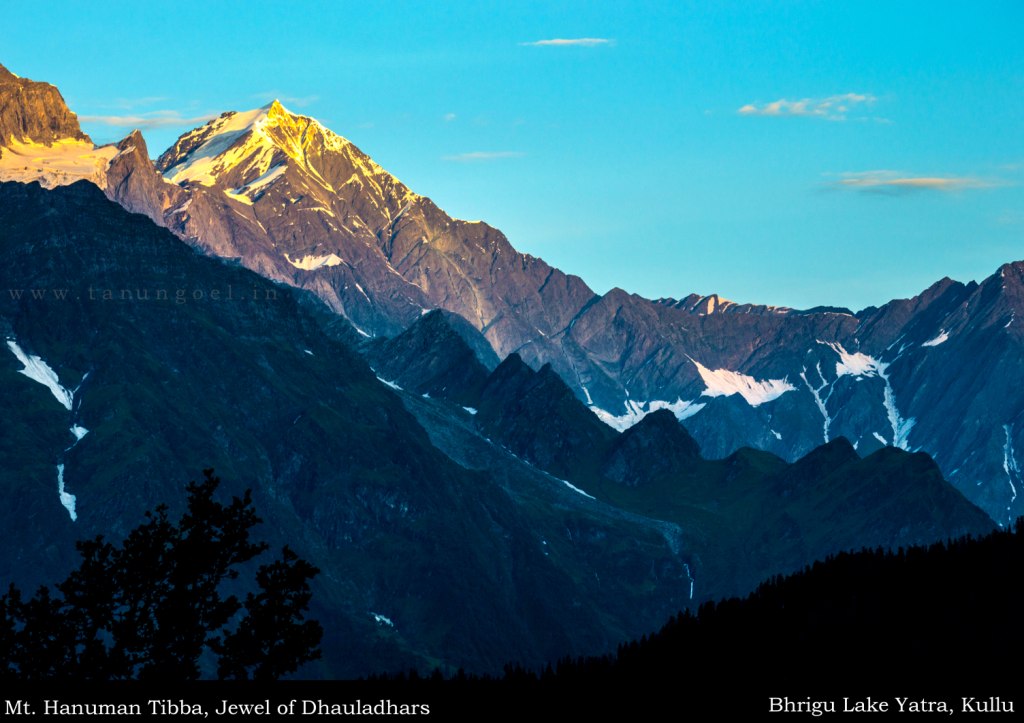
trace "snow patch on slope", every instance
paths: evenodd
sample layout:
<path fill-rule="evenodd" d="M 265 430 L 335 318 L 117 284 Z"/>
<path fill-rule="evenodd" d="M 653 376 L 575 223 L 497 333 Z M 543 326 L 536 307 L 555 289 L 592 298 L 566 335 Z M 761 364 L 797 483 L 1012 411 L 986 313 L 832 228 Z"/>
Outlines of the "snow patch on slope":
<path fill-rule="evenodd" d="M 909 451 L 909 435 L 916 422 L 916 418 L 902 416 L 897 406 L 895 395 L 888 372 L 891 362 L 883 362 L 876 358 L 860 352 L 850 353 L 841 344 L 834 342 L 823 342 L 819 340 L 819 343 L 831 348 L 840 358 L 836 365 L 837 378 L 846 375 L 857 377 L 876 377 L 881 379 L 884 385 L 883 402 L 893 434 L 892 446 Z"/>
<path fill-rule="evenodd" d="M 562 483 L 575 492 L 586 497 L 592 499 L 596 499 L 591 495 L 589 494 L 565 480 L 560 480 Z"/>
<path fill-rule="evenodd" d="M 67 410 L 71 412 L 73 401 L 73 393 L 61 385 L 57 374 L 46 362 L 36 355 L 27 355 L 14 340 L 7 340 L 7 346 L 24 367 L 20 372 L 31 379 L 47 387 L 53 395 Z"/>
<path fill-rule="evenodd" d="M 1014 483 L 1015 476 L 1019 484 L 1021 480 L 1021 471 L 1013 450 L 1011 432 L 1011 425 L 1005 423 L 1004 430 L 1006 437 L 1004 448 L 1004 454 L 1003 469 L 1007 476 L 1007 480 L 1011 491 L 1011 496 L 1007 508 L 1008 513 L 1010 512 L 1017 497 L 1017 487 Z M 1008 514 L 1007 523 L 1012 522 L 1012 513 Z"/>
<path fill-rule="evenodd" d="M 892 446 L 910 452 L 909 435 L 916 422 L 916 418 L 903 418 L 896 405 L 895 394 L 886 370 L 890 364 L 880 363 L 878 371 L 885 385 L 883 401 L 893 433 Z"/>
<path fill-rule="evenodd" d="M 681 421 L 693 416 L 705 407 L 705 403 L 684 400 L 678 398 L 674 403 L 662 400 L 647 401 L 626 400 L 626 406 L 627 410 L 625 414 L 615 415 L 592 404 L 588 404 L 591 411 L 602 421 L 613 428 L 621 432 L 633 426 L 649 414 L 660 409 L 668 409 Z M 584 391 L 590 403 L 590 397 L 584 386 Z"/>
<path fill-rule="evenodd" d="M 76 496 L 69 493 L 65 490 L 64 474 L 65 464 L 57 464 L 58 495 L 61 503 L 68 512 L 71 520 L 77 521 L 76 504 Z"/>
<path fill-rule="evenodd" d="M 55 371 L 37 355 L 29 355 L 24 352 L 14 339 L 7 339 L 8 347 L 25 368 L 18 372 L 47 387 L 61 405 L 70 412 L 73 411 L 75 391 L 71 391 L 62 386 Z M 65 491 L 64 476 L 64 464 L 57 464 L 58 493 L 61 504 L 66 508 L 73 522 L 77 519 L 75 508 L 76 497 Z M 69 431 L 75 438 L 75 442 L 64 451 L 72 450 L 90 431 L 72 421 Z"/>
<path fill-rule="evenodd" d="M 834 342 L 822 342 L 818 342 L 829 347 L 840 356 L 840 361 L 836 365 L 836 376 L 840 377 L 845 375 L 871 377 L 878 376 L 880 362 L 871 356 L 859 352 L 853 353 L 848 352 L 841 344 Z"/>
<path fill-rule="evenodd" d="M 949 334 L 944 330 L 940 330 L 939 334 L 933 338 L 927 341 L 922 343 L 921 347 L 934 347 L 946 342 L 949 338 Z"/>
<path fill-rule="evenodd" d="M 822 382 L 821 386 L 817 387 L 812 386 L 807 377 L 807 368 L 804 366 L 799 376 L 804 382 L 812 395 L 815 402 L 824 419 L 823 432 L 825 444 L 829 442 L 829 430 L 832 420 L 828 413 L 826 404 L 832 393 L 831 387 L 824 399 L 821 394 L 829 385 L 822 372 L 820 362 L 816 364 L 816 370 Z"/>
<path fill-rule="evenodd" d="M 285 258 L 291 265 L 299 269 L 310 271 L 323 267 L 331 267 L 340 265 L 344 262 L 340 257 L 333 253 L 321 256 L 306 255 L 294 261 L 286 252 Z"/>
<path fill-rule="evenodd" d="M 272 167 L 254 180 L 239 188 L 223 191 L 226 195 L 233 199 L 241 202 L 250 205 L 256 200 L 258 195 L 261 194 L 263 189 L 282 177 L 286 170 L 286 165 L 282 163 Z"/>
<path fill-rule="evenodd" d="M 41 144 L 12 141 L 5 147 L 0 155 L 0 181 L 16 181 L 22 183 L 37 181 L 45 188 L 51 189 L 58 186 L 69 185 L 84 178 L 102 189 L 106 188 L 106 173 L 111 161 L 119 153 L 114 145 L 95 147 L 91 142 L 74 139 L 61 139 L 48 146 Z"/>
<path fill-rule="evenodd" d="M 748 375 L 724 369 L 710 370 L 695 360 L 691 360 L 695 364 L 702 379 L 708 388 L 701 395 L 707 397 L 730 396 L 738 393 L 751 407 L 756 407 L 762 404 L 776 399 L 786 392 L 795 390 L 794 386 L 785 379 L 771 379 L 760 381 Z"/>

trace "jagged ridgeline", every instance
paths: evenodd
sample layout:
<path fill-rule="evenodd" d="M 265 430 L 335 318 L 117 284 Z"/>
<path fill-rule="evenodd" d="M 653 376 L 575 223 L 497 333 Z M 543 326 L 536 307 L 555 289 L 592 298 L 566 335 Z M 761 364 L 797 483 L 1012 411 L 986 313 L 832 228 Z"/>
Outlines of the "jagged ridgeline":
<path fill-rule="evenodd" d="M 696 441 L 668 409 L 654 411 L 620 434 L 606 425 L 587 409 L 548 365 L 535 372 L 514 353 L 489 371 L 489 356 L 479 356 L 467 340 L 460 319 L 437 311 L 424 316 L 394 340 L 368 343 L 368 356 L 378 375 L 401 388 L 408 408 L 419 418 L 435 444 L 466 466 L 493 470 L 501 465 L 469 452 L 468 435 L 475 434 L 502 448 L 508 458 L 538 468 L 568 489 L 626 511 L 672 524 L 678 535 L 695 602 L 746 591 L 771 574 L 797 570 L 810 561 L 863 545 L 893 547 L 925 543 L 948 536 L 984 533 L 993 527 L 991 520 L 945 481 L 929 456 L 886 447 L 862 458 L 848 441 L 840 437 L 792 463 L 764 451 L 744 448 L 723 459 L 705 459 Z M 446 400 L 453 422 L 443 422 L 440 400 Z"/>
<path fill-rule="evenodd" d="M 854 312 L 833 306 L 802 310 L 732 302 L 713 294 L 651 301 L 617 288 L 598 296 L 580 279 L 516 251 L 501 232 L 484 223 L 455 220 L 379 166 L 355 145 L 308 117 L 291 113 L 278 102 L 246 112 L 229 112 L 184 135 L 153 164 L 141 134 L 134 132 L 117 145 L 93 149 L 55 88 L 1 71 L 0 178 L 53 185 L 87 177 L 128 210 L 142 213 L 208 253 L 235 260 L 267 277 L 312 291 L 366 336 L 395 336 L 425 310 L 441 308 L 457 314 L 482 333 L 500 359 L 515 351 L 534 369 L 548 362 L 578 398 L 611 425 L 623 430 L 659 407 L 675 412 L 709 456 L 724 457 L 744 446 L 756 447 L 793 461 L 821 444 L 845 436 L 864 455 L 886 446 L 929 452 L 950 482 L 1004 526 L 1024 511 L 1018 453 L 1024 441 L 1024 394 L 1015 383 L 1024 357 L 1015 308 L 1023 303 L 1024 265 L 1010 262 L 979 284 L 942 279 L 917 296 Z"/>
<path fill-rule="evenodd" d="M 306 677 L 342 677 L 398 669 L 496 671 L 511 660 L 533 665 L 568 655 L 598 654 L 659 627 L 677 610 L 751 590 L 759 581 L 844 549 L 924 543 L 963 533 L 984 534 L 1018 509 L 1017 416 L 1021 391 L 1007 381 L 1020 366 L 1013 308 L 1020 272 L 1014 264 L 980 286 L 942 282 L 917 299 L 854 315 L 830 308 L 806 312 L 734 304 L 715 297 L 652 302 L 617 290 L 598 297 L 580 280 L 514 250 L 502 234 L 483 223 L 454 220 L 382 169 L 346 139 L 279 105 L 221 116 L 186 134 L 154 164 L 138 131 L 115 146 L 93 147 L 54 88 L 0 71 L 0 333 L 0 412 L 8 422 L 0 441 L 0 484 L 8 501 L 0 517 L 10 535 L 0 574 L 25 589 L 62 579 L 75 562 L 74 541 L 100 534 L 119 540 L 159 503 L 179 504 L 186 480 L 213 466 L 230 494 L 251 488 L 271 546 L 289 545 L 323 572 L 314 581 L 313 614 L 324 625 L 324 659 L 300 671 Z"/>

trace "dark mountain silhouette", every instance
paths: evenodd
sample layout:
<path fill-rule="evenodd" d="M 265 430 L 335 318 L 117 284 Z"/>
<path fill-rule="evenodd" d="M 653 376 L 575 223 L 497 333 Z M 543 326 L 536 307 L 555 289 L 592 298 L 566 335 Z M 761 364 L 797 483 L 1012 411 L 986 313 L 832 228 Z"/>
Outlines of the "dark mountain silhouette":
<path fill-rule="evenodd" d="M 424 430 L 334 327 L 337 318 L 316 299 L 231 264 L 200 255 L 143 216 L 129 214 L 85 182 L 48 191 L 34 184 L 0 183 L 0 263 L 5 287 L 26 289 L 22 297 L 0 296 L 0 327 L 7 342 L 0 358 L 0 410 L 12 425 L 0 439 L 0 484 L 9 502 L 0 515 L 11 537 L 0 561 L 0 575 L 26 589 L 63 579 L 75 560 L 74 541 L 102 534 L 117 540 L 138 524 L 145 509 L 181 498 L 182 470 L 213 465 L 233 495 L 250 485 L 272 547 L 288 545 L 323 571 L 314 582 L 314 616 L 325 625 L 324 660 L 305 674 L 345 677 L 385 666 L 496 668 L 510 655 L 536 661 L 571 650 L 601 650 L 656 623 L 685 602 L 686 570 L 663 530 L 666 525 L 591 502 L 547 477 L 499 479 L 463 468 L 433 446 Z M 30 378 L 14 347 L 35 371 Z M 39 382 L 52 373 L 53 389 Z"/>

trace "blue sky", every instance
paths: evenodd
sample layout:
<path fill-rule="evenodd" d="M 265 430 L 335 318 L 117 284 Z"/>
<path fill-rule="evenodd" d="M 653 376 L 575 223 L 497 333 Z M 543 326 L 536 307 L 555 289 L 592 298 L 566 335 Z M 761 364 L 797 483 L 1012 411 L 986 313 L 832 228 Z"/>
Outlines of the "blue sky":
<path fill-rule="evenodd" d="M 989 275 L 1002 262 L 1024 258 L 1024 2 L 865 2 L 639 3 L 326 2 L 284 3 L 44 3 L 6 14 L 0 61 L 17 74 L 56 84 L 96 142 L 111 142 L 141 125 L 154 157 L 200 119 L 222 111 L 254 108 L 277 96 L 291 110 L 314 116 L 358 145 L 392 173 L 457 217 L 486 220 L 506 233 L 514 246 L 582 277 L 600 293 L 615 286 L 650 297 L 716 293 L 738 301 L 806 307 L 827 303 L 858 308 L 914 294 L 945 275 L 965 281 Z"/>

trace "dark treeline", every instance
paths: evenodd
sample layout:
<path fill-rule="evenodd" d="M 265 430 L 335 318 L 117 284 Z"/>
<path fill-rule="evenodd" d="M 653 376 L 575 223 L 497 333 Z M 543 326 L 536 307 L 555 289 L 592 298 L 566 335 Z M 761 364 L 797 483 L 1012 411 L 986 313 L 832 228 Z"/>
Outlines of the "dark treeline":
<path fill-rule="evenodd" d="M 755 669 L 770 675 L 786 670 L 814 677 L 863 673 L 866 660 L 879 676 L 931 674 L 942 677 L 963 673 L 965 668 L 993 669 L 1014 658 L 1024 639 L 1020 622 L 1024 593 L 1018 577 L 1024 566 L 1024 522 L 1018 521 L 1015 531 L 998 531 L 980 539 L 963 538 L 955 541 L 894 551 L 872 550 L 838 554 L 790 576 L 771 578 L 746 598 L 704 604 L 696 614 L 685 613 L 674 617 L 654 636 L 619 647 L 617 655 L 559 664 L 558 676 L 591 675 L 604 668 L 619 677 L 667 675 L 712 666 Z"/>

